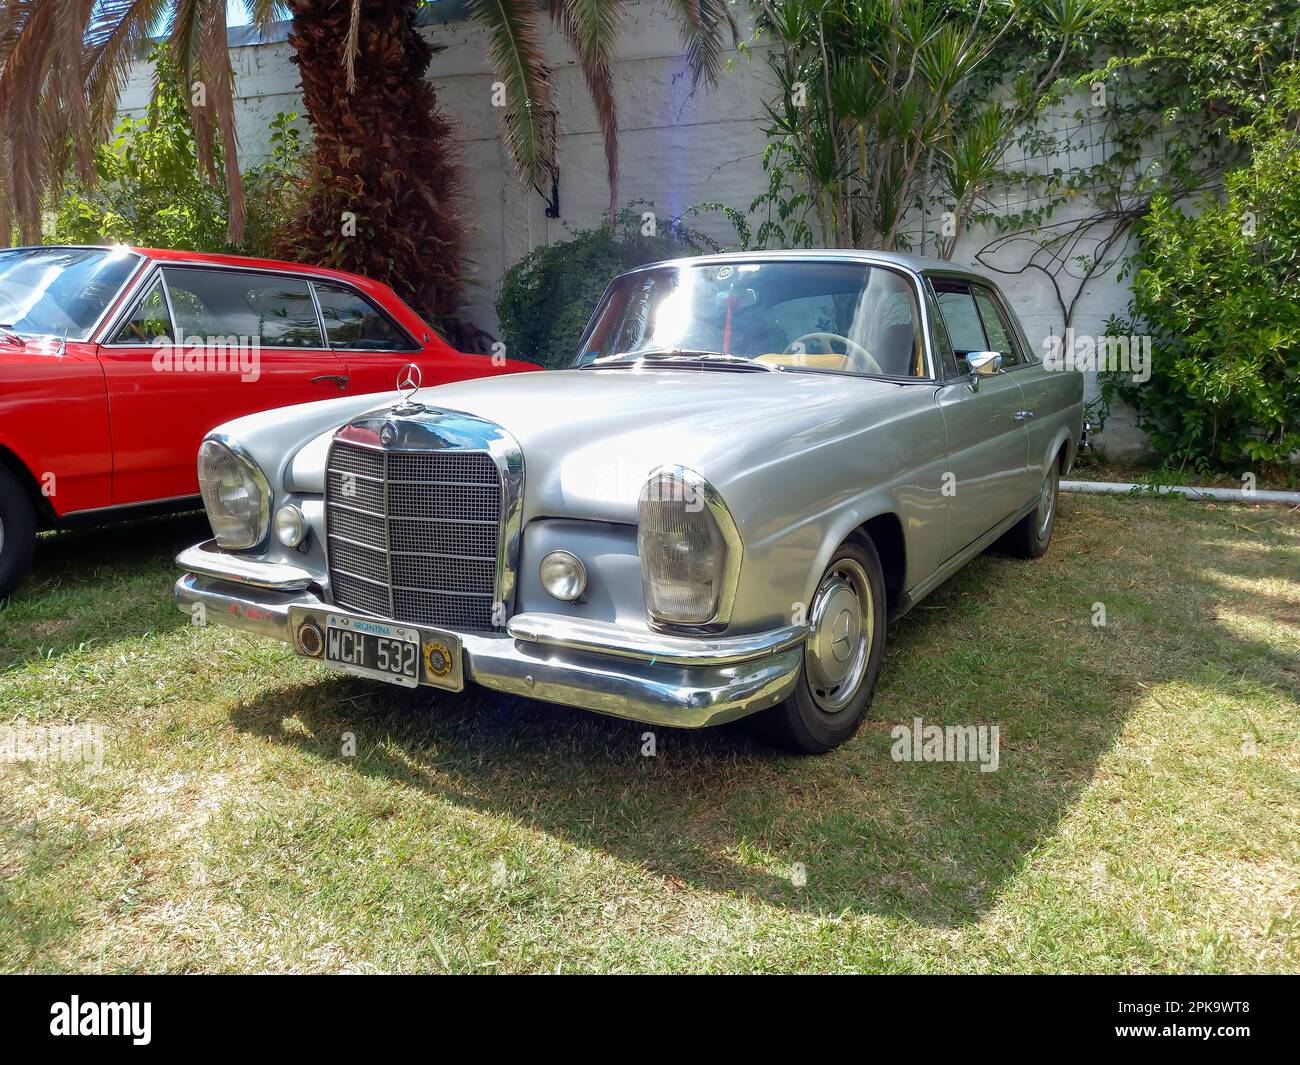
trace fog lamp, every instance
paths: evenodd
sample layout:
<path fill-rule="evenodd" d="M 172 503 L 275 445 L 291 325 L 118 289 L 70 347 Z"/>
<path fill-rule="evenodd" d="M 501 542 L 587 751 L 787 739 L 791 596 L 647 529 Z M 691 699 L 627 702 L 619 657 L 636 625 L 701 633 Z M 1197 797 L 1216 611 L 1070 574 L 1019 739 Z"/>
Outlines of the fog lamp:
<path fill-rule="evenodd" d="M 286 547 L 295 548 L 304 540 L 307 530 L 306 523 L 303 515 L 297 507 L 291 504 L 287 504 L 279 508 L 275 516 L 275 531 L 277 539 Z"/>
<path fill-rule="evenodd" d="M 568 551 L 558 550 L 549 553 L 542 559 L 539 574 L 544 589 L 555 598 L 565 602 L 579 599 L 585 590 L 587 577 L 584 565 L 577 557 Z"/>

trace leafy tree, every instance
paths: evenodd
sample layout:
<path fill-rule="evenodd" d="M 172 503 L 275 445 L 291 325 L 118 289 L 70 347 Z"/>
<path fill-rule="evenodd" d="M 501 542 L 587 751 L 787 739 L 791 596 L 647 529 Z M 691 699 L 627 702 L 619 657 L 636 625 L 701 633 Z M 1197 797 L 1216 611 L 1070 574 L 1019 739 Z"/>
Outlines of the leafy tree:
<path fill-rule="evenodd" d="M 763 158 L 771 184 L 750 208 L 768 214 L 755 233 L 760 244 L 878 248 L 889 250 L 929 245 L 948 258 L 976 203 L 995 180 L 1001 158 L 1018 130 L 1050 96 L 1065 61 L 1101 8 L 1090 0 L 1055 0 L 971 5 L 933 0 L 756 0 L 756 41 L 773 43 L 765 58 L 778 85 L 775 99 L 766 103 L 769 143 Z M 1003 95 L 988 92 L 994 76 L 1008 71 L 998 60 L 1005 37 L 1019 34 L 1018 70 Z M 946 211 L 942 226 L 925 225 Z"/>
<path fill-rule="evenodd" d="M 108 240 L 145 246 L 210 251 L 233 251 L 227 239 L 228 201 L 221 183 L 210 180 L 198 165 L 198 148 L 175 67 L 166 48 L 155 48 L 149 57 L 156 65 L 157 89 L 143 118 L 124 117 L 116 127 L 112 141 L 95 149 L 96 185 L 90 188 L 72 185 L 58 202 L 54 238 L 59 243 L 100 243 Z"/>
<path fill-rule="evenodd" d="M 1149 216 L 1138 226 L 1139 248 L 1130 265 L 1133 293 L 1129 322 L 1115 323 L 1116 331 L 1152 335 L 1153 363 L 1151 380 L 1142 385 L 1119 373 L 1104 374 L 1103 399 L 1118 396 L 1135 409 L 1164 464 L 1207 471 L 1282 462 L 1300 447 L 1300 64 L 1284 65 L 1253 117 L 1232 130 L 1233 141 L 1247 153 L 1248 162 L 1227 174 L 1225 198 L 1206 197 L 1193 213 L 1180 209 L 1168 196 L 1156 195 Z"/>

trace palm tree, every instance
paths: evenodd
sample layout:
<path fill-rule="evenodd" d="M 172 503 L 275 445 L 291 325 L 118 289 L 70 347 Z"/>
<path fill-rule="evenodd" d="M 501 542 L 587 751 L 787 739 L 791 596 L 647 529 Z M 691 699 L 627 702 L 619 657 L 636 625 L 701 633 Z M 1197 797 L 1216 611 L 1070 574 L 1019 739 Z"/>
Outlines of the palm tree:
<path fill-rule="evenodd" d="M 315 135 L 303 216 L 284 241 L 286 253 L 387 279 L 418 307 L 438 317 L 449 313 L 459 293 L 461 229 L 454 206 L 458 174 L 447 122 L 424 75 L 433 52 L 415 28 L 420 0 L 249 0 L 254 21 L 261 26 L 291 13 L 295 22 L 290 38 L 302 81 L 305 110 Z M 190 107 L 201 161 L 213 181 L 224 180 L 230 200 L 230 240 L 240 242 L 246 213 L 234 127 L 234 83 L 226 43 L 226 0 L 5 0 L 0 10 L 0 232 L 6 244 L 16 224 L 23 242 L 39 241 L 41 206 L 72 167 L 85 185 L 94 182 L 93 147 L 109 137 L 127 70 L 151 33 L 164 26 L 184 84 L 202 84 Z M 617 0 L 469 0 L 470 15 L 487 29 L 490 61 L 505 90 L 503 137 L 522 180 L 545 188 L 556 165 L 554 107 L 538 36 L 538 20 L 548 16 L 561 28 L 582 70 L 604 134 L 611 207 L 615 204 L 618 172 L 617 120 L 610 63 L 623 5 Z M 720 75 L 726 33 L 738 34 L 727 0 L 667 0 L 683 35 L 695 87 Z M 347 234 L 345 211 L 355 218 L 355 235 Z"/>

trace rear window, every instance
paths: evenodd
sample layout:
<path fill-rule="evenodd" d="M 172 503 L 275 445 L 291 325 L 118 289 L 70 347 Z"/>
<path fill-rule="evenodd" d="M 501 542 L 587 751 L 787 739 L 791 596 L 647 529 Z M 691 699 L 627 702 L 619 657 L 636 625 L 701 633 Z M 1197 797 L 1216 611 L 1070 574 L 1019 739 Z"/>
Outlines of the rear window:
<path fill-rule="evenodd" d="M 314 283 L 328 340 L 331 347 L 344 350 L 407 351 L 418 349 L 408 336 L 379 309 L 362 296 L 344 287 L 321 282 Z"/>

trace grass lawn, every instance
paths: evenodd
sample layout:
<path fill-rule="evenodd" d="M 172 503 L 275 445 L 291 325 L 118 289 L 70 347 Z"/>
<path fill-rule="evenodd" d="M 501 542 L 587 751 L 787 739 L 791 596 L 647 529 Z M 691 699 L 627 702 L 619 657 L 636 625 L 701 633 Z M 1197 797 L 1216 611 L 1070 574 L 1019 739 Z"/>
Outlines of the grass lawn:
<path fill-rule="evenodd" d="M 0 723 L 103 724 L 107 734 L 102 768 L 48 761 L 0 765 L 0 970 L 647 971 L 1300 971 L 1300 515 L 1278 508 L 1065 495 L 1051 553 L 1035 564 L 985 555 L 893 629 L 872 719 L 849 745 L 821 759 L 798 759 L 768 750 L 739 727 L 700 732 L 657 731 L 657 757 L 641 756 L 643 726 L 473 690 L 458 696 L 405 691 L 329 673 L 276 643 L 189 624 L 169 603 L 173 551 L 206 535 L 197 516 L 42 537 L 35 575 L 0 612 Z M 1001 768 L 892 761 L 890 727 L 918 716 L 930 724 L 998 724 Z M 356 757 L 342 755 L 345 733 L 356 735 Z M 1105 604 L 1106 626 L 1093 625 L 1095 603 Z"/>

